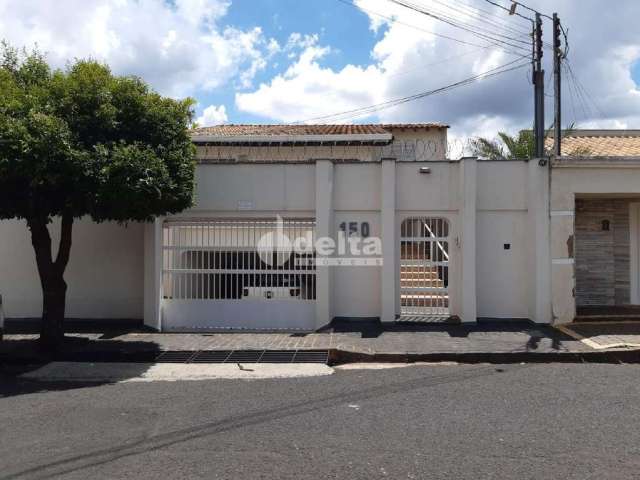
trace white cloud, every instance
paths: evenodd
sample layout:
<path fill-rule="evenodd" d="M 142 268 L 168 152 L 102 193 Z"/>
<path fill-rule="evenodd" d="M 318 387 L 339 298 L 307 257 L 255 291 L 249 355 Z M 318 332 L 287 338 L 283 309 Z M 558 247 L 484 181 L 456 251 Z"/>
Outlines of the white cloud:
<path fill-rule="evenodd" d="M 229 85 L 236 87 L 235 103 L 240 110 L 276 121 L 302 120 L 383 102 L 450 84 L 512 60 L 516 57 L 495 48 L 487 49 L 452 41 L 441 35 L 477 44 L 484 40 L 385 0 L 353 0 L 368 13 L 371 38 L 375 38 L 368 64 L 327 66 L 340 45 L 323 45 L 318 34 L 291 33 L 284 41 L 266 37 L 260 27 L 239 29 L 223 24 L 232 0 L 52 0 L 28 1 L 0 0 L 0 36 L 18 46 L 38 44 L 53 65 L 60 67 L 77 57 L 91 57 L 107 62 L 116 73 L 140 75 L 162 93 L 174 96 L 194 95 Z M 640 127 L 640 91 L 629 70 L 640 56 L 640 32 L 636 25 L 640 12 L 638 0 L 619 0 L 603 5 L 601 0 L 562 2 L 555 0 L 537 0 L 535 7 L 547 13 L 557 10 L 569 32 L 571 66 L 581 85 L 568 76 L 564 80 L 564 125 L 577 121 L 577 126 L 625 126 Z M 366 120 L 387 122 L 440 121 L 452 124 L 451 137 L 532 126 L 532 91 L 526 68 L 445 93 L 382 111 Z M 528 25 L 480 0 L 465 1 L 413 0 L 426 7 L 472 23 L 482 23 L 462 14 L 470 3 L 492 13 L 493 21 L 528 30 Z M 288 69 L 257 85 L 255 79 L 262 72 L 273 71 L 287 61 Z M 544 55 L 548 79 L 551 71 L 549 51 Z M 209 107 L 221 118 L 222 105 Z M 550 25 L 545 24 L 545 32 L 550 42 Z M 281 29 L 277 13 L 272 20 Z M 547 108 L 550 113 L 553 99 L 548 98 Z M 345 43 L 360 40 L 346 36 Z M 457 10 L 448 10 L 446 4 L 453 5 Z"/>
<path fill-rule="evenodd" d="M 330 48 L 316 45 L 317 38 L 310 42 L 298 39 L 306 45 L 295 62 L 283 73 L 273 78 L 269 84 L 262 84 L 254 93 L 236 93 L 236 104 L 242 110 L 253 114 L 288 122 L 301 121 L 325 114 L 335 113 L 336 108 L 356 108 L 364 104 L 374 103 L 381 98 L 375 87 L 382 84 L 379 70 L 375 67 L 362 68 L 350 65 L 337 72 L 320 66 L 317 62 L 330 52 Z M 362 85 L 367 85 L 366 90 Z"/>
<path fill-rule="evenodd" d="M 289 51 L 297 49 L 305 49 L 313 46 L 317 44 L 319 37 L 316 33 L 311 35 L 307 34 L 304 35 L 298 32 L 294 32 L 289 35 L 289 37 L 285 46 L 285 50 Z"/>
<path fill-rule="evenodd" d="M 267 46 L 267 51 L 269 55 L 274 55 L 281 51 L 281 47 L 277 40 L 273 38 L 271 38 L 268 43 Z"/>
<path fill-rule="evenodd" d="M 172 3 L 160 0 L 43 0 L 36 2 L 0 0 L 0 35 L 15 45 L 29 47 L 35 44 L 48 55 L 48 59 L 54 66 L 63 67 L 68 60 L 91 57 L 108 63 L 116 73 L 140 75 L 162 93 L 174 96 L 192 95 L 198 90 L 211 90 L 227 83 L 237 75 L 242 75 L 241 83 L 249 87 L 256 72 L 263 68 L 263 51 L 266 43 L 260 28 L 243 30 L 219 25 L 230 4 L 229 0 L 176 0 Z"/>
<path fill-rule="evenodd" d="M 370 105 L 440 87 L 481 73 L 514 60 L 513 47 L 505 46 L 506 52 L 495 47 L 487 49 L 446 39 L 442 35 L 474 44 L 487 44 L 482 39 L 451 27 L 436 20 L 383 0 L 354 0 L 357 5 L 368 11 L 371 29 L 381 36 L 372 47 L 370 65 L 347 65 L 331 68 L 325 65 L 327 47 L 320 46 L 317 39 L 299 49 L 290 49 L 292 63 L 285 73 L 277 75 L 251 92 L 236 94 L 236 105 L 240 110 L 278 121 L 302 120 Z M 535 7 L 549 13 L 557 10 L 569 32 L 571 66 L 582 87 L 576 85 L 573 78 L 564 77 L 563 126 L 575 122 L 580 126 L 640 126 L 640 91 L 629 70 L 640 55 L 640 33 L 635 24 L 640 15 L 640 2 L 629 0 L 609 2 L 605 9 L 599 0 L 559 3 L 553 0 L 539 0 Z M 531 126 L 533 113 L 530 74 L 528 67 L 457 89 L 379 112 L 366 120 L 387 122 L 438 121 L 451 123 L 451 138 L 473 135 L 489 135 L 499 130 L 513 131 Z M 467 0 L 485 11 L 490 11 L 497 25 L 508 25 L 527 32 L 530 26 L 479 0 Z M 495 27 L 463 14 L 466 8 L 460 5 L 451 10 L 434 0 L 419 0 L 420 4 L 433 11 L 440 11 L 469 23 L 482 24 L 494 31 Z M 303 37 L 299 34 L 291 36 L 287 45 L 301 44 Z M 547 124 L 551 123 L 552 98 L 547 98 Z M 544 56 L 548 80 L 551 70 L 549 50 Z M 546 38 L 550 43 L 550 24 L 545 26 Z M 549 81 L 546 93 L 552 93 L 552 85 Z"/>
<path fill-rule="evenodd" d="M 223 105 L 218 106 L 214 105 L 210 105 L 204 109 L 202 115 L 197 118 L 196 122 L 198 126 L 203 127 L 222 124 L 227 122 L 228 119 L 226 111 L 226 107 Z"/>

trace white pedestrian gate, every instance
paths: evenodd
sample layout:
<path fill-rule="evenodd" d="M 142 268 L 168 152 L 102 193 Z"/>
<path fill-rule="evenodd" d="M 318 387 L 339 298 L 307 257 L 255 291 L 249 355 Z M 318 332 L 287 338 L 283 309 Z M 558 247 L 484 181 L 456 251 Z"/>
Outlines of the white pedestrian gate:
<path fill-rule="evenodd" d="M 412 317 L 436 317 L 449 317 L 449 296 L 448 292 L 449 278 L 449 223 L 445 218 L 413 217 L 404 220 L 401 225 L 400 254 L 400 281 L 401 317 L 408 320 Z"/>
<path fill-rule="evenodd" d="M 164 331 L 194 331 L 224 329 L 294 329 L 311 330 L 315 328 L 315 301 L 316 297 L 315 254 L 312 248 L 315 242 L 315 221 L 311 219 L 280 219 L 217 219 L 166 221 L 163 228 L 162 327 Z M 292 244 L 306 246 L 308 250 L 292 249 Z M 306 239 L 297 244 L 295 239 Z"/>

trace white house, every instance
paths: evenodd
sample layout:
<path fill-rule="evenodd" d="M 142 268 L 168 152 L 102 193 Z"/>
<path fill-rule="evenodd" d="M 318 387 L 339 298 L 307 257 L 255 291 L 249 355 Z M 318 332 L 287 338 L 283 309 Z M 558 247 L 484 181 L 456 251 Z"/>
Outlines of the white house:
<path fill-rule="evenodd" d="M 473 158 L 447 158 L 447 126 L 439 124 L 398 124 L 390 125 L 232 125 L 194 129 L 193 140 L 198 149 L 196 205 L 191 210 L 144 225 L 94 224 L 87 220 L 76 223 L 71 259 L 66 275 L 68 284 L 67 315 L 78 319 L 143 319 L 145 324 L 162 331 L 201 331 L 222 329 L 315 330 L 336 318 L 420 321 L 454 317 L 470 324 L 480 318 L 527 319 L 540 323 L 564 323 L 585 312 L 640 304 L 639 262 L 640 196 L 640 155 L 633 150 L 639 134 L 632 132 L 575 132 L 565 140 L 566 155 L 553 159 L 492 161 Z M 29 233 L 23 221 L 0 221 L 0 289 L 7 318 L 35 318 L 41 313 L 41 294 Z"/>

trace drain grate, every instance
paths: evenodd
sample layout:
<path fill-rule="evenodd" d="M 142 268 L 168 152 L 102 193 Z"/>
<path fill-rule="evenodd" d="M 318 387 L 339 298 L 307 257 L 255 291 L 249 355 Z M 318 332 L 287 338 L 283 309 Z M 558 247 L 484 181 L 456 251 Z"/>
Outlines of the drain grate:
<path fill-rule="evenodd" d="M 264 352 L 261 358 L 260 363 L 292 363 L 295 356 L 295 350 L 270 350 Z"/>
<path fill-rule="evenodd" d="M 298 350 L 295 354 L 293 361 L 295 363 L 320 363 L 327 364 L 329 354 L 328 350 Z"/>
<path fill-rule="evenodd" d="M 226 363 L 258 363 L 264 352 L 263 350 L 237 350 L 232 352 L 228 358 L 227 357 Z"/>
<path fill-rule="evenodd" d="M 205 350 L 203 351 L 167 351 L 163 352 L 156 357 L 155 361 L 159 363 L 269 363 L 275 364 L 294 363 L 317 363 L 328 364 L 329 350 Z"/>
<path fill-rule="evenodd" d="M 219 351 L 203 351 L 197 352 L 191 360 L 191 363 L 224 363 L 228 359 L 232 352 L 231 350 L 221 350 Z"/>
<path fill-rule="evenodd" d="M 158 355 L 158 357 L 154 360 L 158 363 L 187 363 L 198 353 L 193 351 L 165 351 Z"/>

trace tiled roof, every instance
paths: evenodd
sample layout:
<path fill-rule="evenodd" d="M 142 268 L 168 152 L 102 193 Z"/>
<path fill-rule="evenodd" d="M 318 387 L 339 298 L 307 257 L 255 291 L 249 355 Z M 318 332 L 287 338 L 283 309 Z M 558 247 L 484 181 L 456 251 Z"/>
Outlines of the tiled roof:
<path fill-rule="evenodd" d="M 562 156 L 574 156 L 578 157 L 583 156 L 640 156 L 640 131 L 636 130 L 575 130 L 568 133 L 563 136 L 561 145 L 562 151 Z M 547 138 L 545 142 L 548 150 L 552 150 L 554 138 Z"/>
<path fill-rule="evenodd" d="M 383 124 L 378 125 L 388 130 L 423 130 L 434 129 L 448 129 L 450 125 L 436 122 L 429 122 L 425 123 L 405 123 Z"/>
<path fill-rule="evenodd" d="M 387 134 L 393 129 L 418 129 L 447 128 L 447 125 L 436 123 L 418 123 L 414 124 L 366 124 L 310 125 L 303 124 L 289 125 L 282 124 L 270 125 L 222 125 L 192 129 L 192 137 L 205 136 L 235 137 L 240 136 L 286 136 L 309 135 L 364 135 Z"/>

